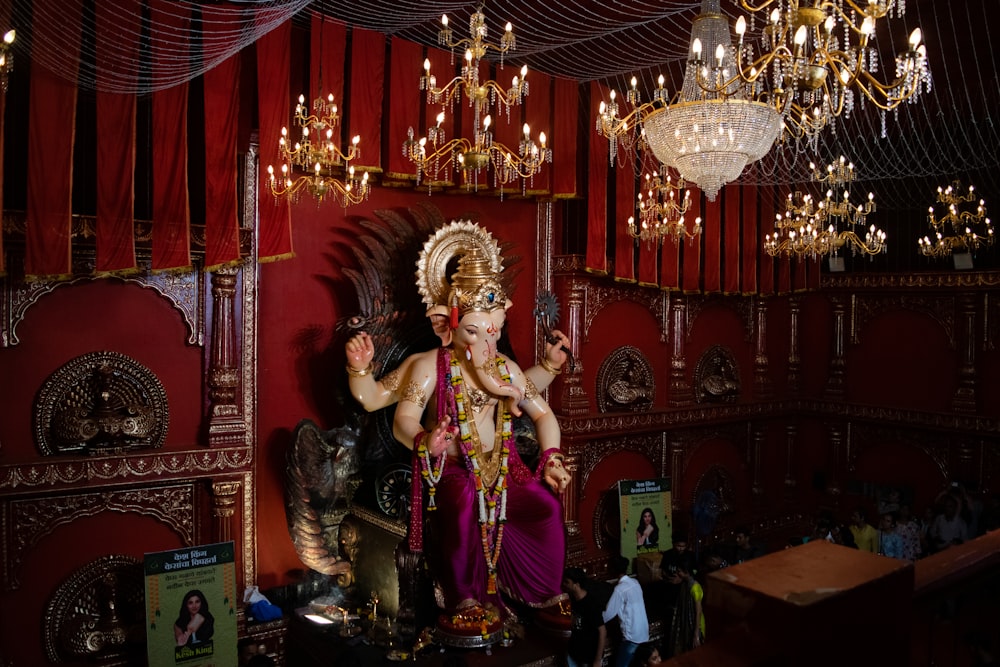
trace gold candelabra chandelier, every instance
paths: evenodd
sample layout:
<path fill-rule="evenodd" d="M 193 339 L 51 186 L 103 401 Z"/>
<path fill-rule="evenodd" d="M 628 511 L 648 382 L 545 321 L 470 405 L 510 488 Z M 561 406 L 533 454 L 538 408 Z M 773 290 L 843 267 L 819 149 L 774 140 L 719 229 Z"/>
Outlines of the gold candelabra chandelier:
<path fill-rule="evenodd" d="M 627 223 L 628 231 L 631 237 L 649 244 L 661 244 L 665 238 L 670 238 L 676 245 L 683 239 L 693 239 L 701 233 L 701 218 L 697 217 L 689 231 L 684 217 L 691 205 L 691 192 L 682 178 L 675 183 L 665 167 L 661 166 L 658 172 L 645 174 L 646 196 L 641 191 L 637 197 L 638 223 L 635 216 L 629 217 Z M 683 190 L 683 195 L 678 195 Z"/>
<path fill-rule="evenodd" d="M 745 166 L 765 156 L 781 133 L 795 140 L 804 139 L 815 148 L 819 133 L 841 114 L 850 115 L 857 99 L 870 100 L 884 114 L 906 101 L 913 102 L 921 91 L 930 88 L 930 75 L 919 28 L 911 33 L 907 49 L 895 58 L 896 76 L 886 83 L 874 77 L 879 68 L 879 56 L 871 42 L 880 19 L 903 14 L 905 0 L 872 0 L 861 6 L 850 0 L 787 0 L 739 1 L 750 14 L 750 25 L 743 15 L 736 22 L 737 43 L 734 47 L 727 18 L 721 13 L 719 0 L 702 0 L 702 10 L 693 23 L 691 44 L 682 88 L 671 98 L 661 76 L 649 102 L 641 102 L 635 77 L 626 99 L 635 107 L 625 116 L 620 116 L 615 92 L 600 107 L 596 130 L 611 141 L 612 163 L 619 149 L 649 148 L 661 162 L 677 169 L 681 176 L 701 187 L 712 201 L 721 186 L 738 178 Z M 754 16 L 771 8 L 767 25 L 757 32 Z"/>
<path fill-rule="evenodd" d="M 480 81 L 480 61 L 493 49 L 499 54 L 501 70 L 504 55 L 515 48 L 516 43 L 511 24 L 507 23 L 499 45 L 488 43 L 485 17 L 480 6 L 470 17 L 470 37 L 455 40 L 446 15 L 442 16 L 442 27 L 438 34 L 438 43 L 452 50 L 464 48 L 464 63 L 459 74 L 439 88 L 429 60 L 425 59 L 419 85 L 426 93 L 427 105 L 441 105 L 434 127 L 429 127 L 426 136 L 416 140 L 411 126 L 402 153 L 416 165 L 417 183 L 428 177 L 433 181 L 448 181 L 452 169 L 462 173 L 467 187 L 478 189 L 482 170 L 492 170 L 495 187 L 521 178 L 523 190 L 527 181 L 540 172 L 543 163 L 552 161 L 552 150 L 546 147 L 545 132 L 539 133 L 537 144 L 531 137 L 531 129 L 527 123 L 523 125 L 521 138 L 515 150 L 493 140 L 491 109 L 510 118 L 510 109 L 520 105 L 529 92 L 526 65 L 512 79 L 511 86 L 506 88 L 494 80 Z M 472 111 L 472 138 L 462 137 L 448 139 L 442 126 L 448 113 L 464 95 Z"/>
<path fill-rule="evenodd" d="M 936 218 L 934 205 L 929 207 L 928 219 L 936 238 L 926 236 L 918 239 L 918 248 L 922 255 L 932 257 L 946 257 L 955 252 L 968 252 L 993 245 L 995 237 L 990 218 L 986 216 L 986 207 L 983 199 L 979 199 L 975 212 L 961 209 L 963 205 L 976 201 L 974 186 L 970 185 L 965 194 L 960 194 L 962 187 L 960 181 L 955 181 L 946 188 L 938 187 L 937 192 L 936 203 L 943 204 L 947 207 L 947 212 L 940 218 Z"/>
<path fill-rule="evenodd" d="M 300 131 L 300 139 L 291 145 L 287 127 L 282 127 L 279 142 L 280 157 L 282 161 L 280 180 L 272 165 L 267 166 L 270 189 L 275 198 L 286 196 L 296 201 L 304 189 L 320 203 L 327 199 L 333 199 L 344 207 L 361 202 L 368 198 L 370 188 L 367 171 L 358 176 L 354 167 L 348 163 L 360 156 L 360 136 L 354 136 L 346 154 L 335 144 L 335 131 L 340 119 L 333 95 L 329 94 L 326 99 L 318 96 L 312 103 L 312 114 L 305 104 L 305 95 L 300 95 L 294 111 L 294 120 Z"/>
<path fill-rule="evenodd" d="M 784 213 L 776 214 L 774 234 L 765 236 L 764 251 L 771 256 L 786 255 L 808 256 L 814 258 L 825 255 L 838 256 L 840 250 L 846 246 L 854 254 L 875 255 L 887 250 L 886 233 L 873 224 L 865 230 L 868 215 L 876 210 L 874 194 L 870 192 L 865 202 L 856 206 L 850 201 L 849 185 L 855 180 L 854 165 L 842 156 L 821 171 L 814 163 L 810 163 L 813 181 L 829 185 L 825 198 L 817 202 L 810 194 L 797 191 L 787 196 Z"/>
<path fill-rule="evenodd" d="M 745 17 L 739 17 L 735 28 L 738 36 L 737 59 L 739 66 L 729 80 L 761 90 L 782 114 L 786 131 L 790 136 L 813 138 L 838 116 L 851 114 L 858 100 L 862 105 L 869 101 L 882 111 L 884 128 L 884 114 L 905 102 L 915 102 L 919 93 L 930 89 L 931 79 L 920 29 L 916 28 L 910 33 L 906 49 L 895 56 L 895 75 L 885 82 L 875 76 L 882 68 L 879 54 L 873 44 L 877 27 L 883 19 L 903 17 L 906 0 L 869 0 L 862 4 L 849 0 L 766 0 L 756 3 L 751 0 L 740 0 L 741 7 L 751 13 L 750 32 L 755 32 L 754 17 L 770 9 L 767 21 L 760 33 L 760 55 L 747 37 L 748 27 Z"/>
<path fill-rule="evenodd" d="M 0 91 L 7 93 L 9 75 L 13 68 L 13 57 L 12 46 L 16 37 L 16 31 L 13 28 L 4 34 L 0 43 Z"/>

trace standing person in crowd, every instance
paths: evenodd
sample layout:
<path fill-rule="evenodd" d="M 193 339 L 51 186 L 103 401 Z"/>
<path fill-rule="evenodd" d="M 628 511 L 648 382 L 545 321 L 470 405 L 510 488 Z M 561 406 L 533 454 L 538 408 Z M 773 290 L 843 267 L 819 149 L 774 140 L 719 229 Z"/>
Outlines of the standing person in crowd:
<path fill-rule="evenodd" d="M 670 627 L 669 641 L 673 657 L 702 645 L 705 635 L 705 621 L 702 605 L 704 594 L 702 586 L 695 578 L 695 571 L 683 564 L 678 567 L 682 583 L 676 612 Z"/>
<path fill-rule="evenodd" d="M 612 556 L 610 572 L 619 579 L 603 614 L 605 624 L 615 617 L 619 618 L 622 635 L 622 640 L 616 652 L 614 663 L 615 667 L 628 667 L 637 648 L 641 644 L 649 641 L 649 625 L 641 587 L 638 582 L 627 574 L 629 562 L 625 556 Z"/>
<path fill-rule="evenodd" d="M 661 664 L 663 660 L 658 647 L 653 643 L 647 643 L 640 646 L 636 652 L 631 663 L 632 667 L 650 667 Z"/>
<path fill-rule="evenodd" d="M 694 567 L 695 558 L 693 552 L 688 549 L 687 534 L 680 530 L 675 530 L 672 537 L 672 547 L 663 553 L 660 564 L 660 568 L 663 581 L 662 611 L 663 615 L 663 626 L 669 629 L 674 615 L 681 586 L 681 580 L 678 574 L 678 565 L 685 564 L 689 569 Z M 666 658 L 671 657 L 668 646 L 666 646 Z"/>
<path fill-rule="evenodd" d="M 859 506 L 851 515 L 851 523 L 850 530 L 853 536 L 858 549 L 862 551 L 867 551 L 871 553 L 877 553 L 878 543 L 878 538 L 877 531 L 866 520 L 866 512 L 864 508 Z"/>
<path fill-rule="evenodd" d="M 890 512 L 882 514 L 880 521 L 880 529 L 878 532 L 878 554 L 897 559 L 903 559 L 903 546 L 902 539 L 896 529 L 896 520 L 894 514 Z"/>
<path fill-rule="evenodd" d="M 943 498 L 943 511 L 935 517 L 928 531 L 928 539 L 933 551 L 937 552 L 956 544 L 961 544 L 969 539 L 967 524 L 959 512 L 960 502 L 956 496 L 949 494 Z"/>
<path fill-rule="evenodd" d="M 910 506 L 905 503 L 901 503 L 896 527 L 896 531 L 900 536 L 902 543 L 902 559 L 913 562 L 919 558 L 921 554 L 920 526 L 916 519 L 911 514 Z"/>
<path fill-rule="evenodd" d="M 607 639 L 607 634 L 603 615 L 603 601 L 597 594 L 591 594 L 592 583 L 581 568 L 567 568 L 564 573 L 562 584 L 563 589 L 570 597 L 572 612 L 571 632 L 567 652 L 567 667 L 601 667 Z"/>
<path fill-rule="evenodd" d="M 735 547 L 732 558 L 729 560 L 733 564 L 738 564 L 764 555 L 764 549 L 760 544 L 754 543 L 751 539 L 751 535 L 750 528 L 746 526 L 739 526 L 735 531 Z"/>

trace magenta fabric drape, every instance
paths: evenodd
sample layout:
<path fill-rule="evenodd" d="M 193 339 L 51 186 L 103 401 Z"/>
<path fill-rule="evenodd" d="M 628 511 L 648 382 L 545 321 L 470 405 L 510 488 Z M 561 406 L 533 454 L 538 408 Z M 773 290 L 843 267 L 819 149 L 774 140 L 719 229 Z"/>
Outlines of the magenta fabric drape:
<path fill-rule="evenodd" d="M 66 72 L 54 73 L 44 68 L 44 58 L 31 58 L 31 83 L 29 96 L 28 159 L 25 272 L 29 279 L 68 277 L 71 273 L 72 182 L 74 137 L 77 93 L 75 65 Z M 34 7 L 36 15 L 42 13 L 61 17 L 61 22 L 35 21 L 32 46 L 36 49 L 50 48 L 57 43 L 64 56 L 75 63 L 79 62 L 82 3 L 78 0 L 36 0 Z"/>
<path fill-rule="evenodd" d="M 139 25 L 143 4 L 138 0 L 119 0 L 115 3 L 100 2 L 95 4 L 98 90 L 97 97 L 97 158 L 96 273 L 137 270 L 134 237 L 134 179 L 136 156 L 136 97 L 132 94 L 120 94 L 101 91 L 109 80 L 135 77 L 135 71 L 129 71 L 137 58 Z"/>
<path fill-rule="evenodd" d="M 153 164 L 152 219 L 152 269 L 156 271 L 188 268 L 192 265 L 190 250 L 190 215 L 187 162 L 188 154 L 187 143 L 188 83 L 182 83 L 161 89 L 174 74 L 166 54 L 177 45 L 187 43 L 190 19 L 189 14 L 170 0 L 148 0 L 152 24 L 160 26 L 160 39 L 151 43 L 152 79 L 156 90 L 152 95 L 152 158 Z"/>
<path fill-rule="evenodd" d="M 609 159 L 609 141 L 593 130 L 586 134 L 588 138 L 588 209 L 586 260 L 585 265 L 587 270 L 602 275 L 607 273 L 607 174 Z M 596 82 L 591 82 L 590 87 L 591 110 L 588 127 L 595 127 L 598 113 L 599 102 L 607 96 L 607 89 Z"/>
<path fill-rule="evenodd" d="M 260 142 L 260 165 L 274 165 L 276 175 L 280 173 L 280 154 L 278 140 L 281 128 L 287 125 L 291 111 L 289 94 L 290 82 L 290 59 L 291 23 L 287 22 L 258 39 L 256 46 L 258 83 L 258 103 Z M 291 226 L 290 203 L 287 197 L 275 198 L 270 191 L 269 176 L 266 168 L 260 168 L 258 188 L 258 256 L 261 261 L 275 261 L 293 256 Z"/>
<path fill-rule="evenodd" d="M 415 141 L 424 135 L 426 128 L 421 127 L 421 110 L 425 105 L 425 96 L 419 89 L 419 65 L 422 61 L 422 47 L 417 43 L 393 37 L 391 42 L 390 53 L 389 97 L 394 111 L 387 117 L 387 161 L 385 174 L 387 178 L 402 180 L 415 180 L 416 169 L 414 164 L 403 154 L 402 147 L 407 138 L 408 129 L 412 127 Z"/>
<path fill-rule="evenodd" d="M 204 74 L 205 137 L 206 207 L 205 233 L 205 268 L 210 271 L 240 260 L 237 183 L 237 132 L 239 117 L 239 98 L 240 58 L 238 53 L 229 57 Z M 224 34 L 232 31 L 232 27 L 226 20 L 226 14 L 211 6 L 204 6 L 202 10 L 203 26 L 207 41 L 215 33 Z"/>
<path fill-rule="evenodd" d="M 384 89 L 385 47 L 385 36 L 376 31 L 354 28 L 352 32 L 350 93 L 348 102 L 350 110 L 350 131 L 345 139 L 348 144 L 353 136 L 360 135 L 363 148 L 360 157 L 351 164 L 380 172 L 382 163 L 381 154 L 382 141 L 381 132 Z"/>
<path fill-rule="evenodd" d="M 549 139 L 553 152 L 552 175 L 552 193 L 555 198 L 577 196 L 577 131 L 579 115 L 579 84 L 572 80 L 556 78 L 554 85 L 554 111 L 553 132 Z"/>

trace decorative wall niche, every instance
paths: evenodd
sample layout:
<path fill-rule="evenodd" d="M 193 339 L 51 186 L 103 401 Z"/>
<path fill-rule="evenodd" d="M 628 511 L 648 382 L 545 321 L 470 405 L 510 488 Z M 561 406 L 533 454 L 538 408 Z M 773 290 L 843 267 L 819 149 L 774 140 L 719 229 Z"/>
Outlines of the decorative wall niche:
<path fill-rule="evenodd" d="M 36 443 L 42 455 L 73 453 L 98 454 L 119 453 L 131 450 L 161 447 L 166 437 L 169 415 L 166 393 L 161 383 L 152 371 L 126 355 L 109 351 L 102 351 L 83 355 L 72 360 L 53 373 L 42 386 L 36 398 L 33 411 Z"/>
<path fill-rule="evenodd" d="M 656 389 L 652 366 L 640 350 L 632 346 L 622 346 L 612 351 L 601 365 L 597 375 L 597 402 L 599 412 L 619 412 L 624 411 L 641 412 L 648 411 L 652 406 L 655 399 Z"/>
<path fill-rule="evenodd" d="M 725 346 L 717 345 L 706 350 L 699 359 L 695 368 L 694 380 L 696 402 L 701 403 L 713 403 L 735 402 L 741 393 L 741 384 L 739 370 L 735 357 L 731 350 Z"/>

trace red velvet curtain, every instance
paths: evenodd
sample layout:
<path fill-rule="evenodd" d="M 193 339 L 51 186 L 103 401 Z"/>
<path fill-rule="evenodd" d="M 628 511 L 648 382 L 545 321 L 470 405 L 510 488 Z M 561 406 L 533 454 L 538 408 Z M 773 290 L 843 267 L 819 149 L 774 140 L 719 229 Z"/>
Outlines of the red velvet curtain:
<path fill-rule="evenodd" d="M 773 186 L 762 186 L 758 188 L 759 208 L 760 212 L 759 219 L 769 229 L 773 228 L 775 216 L 775 192 Z M 762 295 L 774 295 L 774 279 L 775 265 L 777 261 L 765 255 L 761 259 L 760 283 L 758 293 Z"/>
<path fill-rule="evenodd" d="M 787 255 L 782 254 L 778 260 L 778 282 L 776 288 L 777 294 L 784 294 L 791 291 L 791 265 L 792 259 Z M 777 192 L 779 205 L 782 205 L 787 199 L 790 189 L 788 186 L 782 185 Z"/>
<path fill-rule="evenodd" d="M 659 244 L 640 243 L 638 250 L 638 280 L 640 284 L 648 286 L 657 286 L 657 258 L 660 252 Z M 644 150 L 638 175 L 638 189 L 645 199 L 648 195 L 648 188 L 646 177 L 659 168 L 659 162 L 648 151 Z M 633 205 L 634 211 L 633 215 L 638 215 L 638 208 Z"/>
<path fill-rule="evenodd" d="M 588 140 L 588 210 L 586 264 L 586 270 L 600 274 L 606 274 L 607 268 L 607 175 L 609 160 L 609 141 L 592 129 L 597 121 L 599 101 L 606 97 L 607 89 L 596 82 L 591 82 L 590 87 L 591 108 L 587 134 Z"/>
<path fill-rule="evenodd" d="M 721 280 L 722 206 L 722 201 L 729 195 L 728 190 L 729 186 L 722 188 L 714 201 L 706 201 L 703 217 L 703 230 L 701 242 L 703 246 L 704 262 L 702 288 L 705 293 L 718 293 L 721 289 Z"/>
<path fill-rule="evenodd" d="M 306 95 L 306 102 L 311 110 L 313 101 L 318 98 L 325 100 L 332 94 L 342 119 L 346 111 L 344 91 L 346 66 L 347 29 L 345 25 L 332 22 L 326 19 L 319 12 L 313 12 L 311 19 L 310 42 L 310 85 Z M 343 148 L 343 135 L 344 129 L 342 121 L 334 129 L 334 144 Z M 360 147 L 363 156 L 369 150 L 376 149 L 376 144 L 369 144 L 367 136 L 362 136 Z"/>
<path fill-rule="evenodd" d="M 153 167 L 152 218 L 152 267 L 154 271 L 187 268 L 191 266 L 190 247 L 190 216 L 187 162 L 188 155 L 187 142 L 188 82 L 155 91 L 152 96 L 152 159 Z M 159 27 L 161 39 L 152 41 L 151 47 L 153 84 L 157 88 L 173 74 L 161 51 L 168 51 L 178 45 L 187 43 L 190 20 L 186 10 L 178 7 L 170 0 L 149 0 L 151 23 Z"/>
<path fill-rule="evenodd" d="M 259 138 L 260 147 L 259 165 L 274 165 L 276 173 L 280 175 L 280 156 L 278 140 L 281 128 L 288 123 L 290 111 L 290 59 L 291 23 L 287 22 L 260 38 L 256 44 L 258 87 Z M 293 256 L 291 228 L 290 203 L 287 197 L 276 198 L 270 193 L 269 176 L 265 167 L 259 170 L 258 195 L 258 256 L 261 261 L 275 261 Z"/>
<path fill-rule="evenodd" d="M 627 220 L 635 214 L 635 187 L 636 173 L 635 164 L 636 156 L 634 151 L 624 151 L 619 157 L 615 172 L 616 181 L 613 226 L 616 241 L 614 270 L 615 278 L 620 281 L 635 282 L 634 260 L 635 254 L 635 242 L 628 232 Z"/>
<path fill-rule="evenodd" d="M 205 169 L 206 175 L 205 268 L 209 271 L 240 260 L 239 230 L 237 211 L 237 136 L 239 104 L 240 55 L 236 53 L 206 72 L 204 76 L 205 142 Z M 206 40 L 211 40 L 214 32 L 221 35 L 232 32 L 232 27 L 226 19 L 228 14 L 219 10 L 216 6 L 205 6 L 201 9 Z"/>
<path fill-rule="evenodd" d="M 422 63 L 423 47 L 413 42 L 393 37 L 391 43 L 391 52 L 389 82 L 390 90 L 389 97 L 393 110 L 387 118 L 387 166 L 385 175 L 387 178 L 411 181 L 415 179 L 415 165 L 403 155 L 402 147 L 407 138 L 408 129 L 412 127 L 415 141 L 424 135 L 425 128 L 421 127 L 420 112 L 425 103 L 425 94 L 419 90 L 419 80 Z"/>
<path fill-rule="evenodd" d="M 552 192 L 554 197 L 574 197 L 577 193 L 577 132 L 579 116 L 579 85 L 576 81 L 555 78 L 553 132 L 549 139 L 553 152 L 552 177 Z"/>
<path fill-rule="evenodd" d="M 702 239 L 697 238 L 689 241 L 682 241 L 683 245 L 682 251 L 683 279 L 682 289 L 686 292 L 698 292 L 701 288 L 700 282 L 701 274 L 701 247 Z M 702 194 L 700 189 L 696 187 L 691 187 L 692 204 L 686 217 L 692 223 L 701 213 L 701 206 Z M 704 217 L 701 224 L 705 224 Z"/>
<path fill-rule="evenodd" d="M 350 131 L 348 135 L 348 144 L 355 135 L 360 136 L 363 147 L 360 158 L 353 163 L 373 171 L 381 171 L 381 145 L 382 104 L 384 93 L 385 45 L 385 35 L 375 31 L 355 28 L 352 31 L 350 92 L 349 105 L 350 110 L 349 117 Z"/>
<path fill-rule="evenodd" d="M 759 218 L 757 208 L 757 197 L 758 189 L 756 185 L 744 185 L 740 187 L 742 194 L 742 221 L 743 225 L 742 246 L 742 257 L 743 261 L 741 291 L 745 294 L 755 293 L 757 289 L 757 273 L 758 264 L 762 262 L 766 265 L 770 265 L 770 259 L 766 257 L 761 257 L 758 245 L 761 232 L 759 222 L 763 218 Z"/>
<path fill-rule="evenodd" d="M 71 273 L 72 178 L 75 118 L 77 93 L 76 72 L 79 59 L 82 4 L 79 0 L 36 0 L 34 6 L 35 15 L 59 16 L 62 22 L 36 21 L 33 27 L 33 44 L 36 49 L 50 48 L 57 43 L 64 57 L 73 63 L 65 72 L 55 73 L 44 68 L 44 58 L 32 58 L 29 103 L 25 272 L 29 280 L 41 278 L 67 278 Z"/>
<path fill-rule="evenodd" d="M 460 114 L 463 106 L 467 103 L 462 92 L 463 97 L 457 100 L 454 106 L 426 105 L 425 127 L 415 131 L 418 137 L 425 136 L 426 128 L 437 125 L 436 118 L 440 112 L 444 111 L 444 119 L 440 126 L 444 133 L 444 140 L 448 141 L 457 137 L 456 130 L 457 122 L 456 115 Z M 459 57 L 446 50 L 429 47 L 426 56 L 431 64 L 431 73 L 436 79 L 435 88 L 443 88 L 456 74 L 456 68 Z M 430 179 L 437 184 L 448 186 L 463 182 L 461 174 L 454 171 L 454 165 L 450 165 L 450 170 L 442 169 L 439 173 L 440 179 Z M 492 118 L 494 135 L 506 125 L 506 119 Z M 414 63 L 413 77 L 425 76 L 422 60 L 418 63 Z M 428 154 L 435 149 L 428 141 L 427 150 Z M 445 156 L 441 164 L 447 163 L 451 156 Z M 514 113 L 519 113 L 519 109 L 514 109 Z"/>
<path fill-rule="evenodd" d="M 737 294 L 740 292 L 741 262 L 741 196 L 744 186 L 737 184 L 730 184 L 725 191 L 723 222 L 724 247 L 723 272 L 723 293 L 728 294 Z M 742 221 L 748 226 L 753 221 Z"/>
<path fill-rule="evenodd" d="M 119 0 L 115 4 L 99 2 L 95 4 L 97 77 L 98 81 L 97 114 L 96 273 L 137 271 L 134 238 L 134 179 L 136 156 L 136 97 L 131 93 L 119 94 L 99 90 L 111 80 L 135 76 L 133 65 L 137 58 L 139 25 L 142 9 L 141 0 Z"/>
<path fill-rule="evenodd" d="M 538 144 L 540 133 L 546 134 L 546 147 L 551 147 L 550 140 L 553 135 L 552 113 L 553 109 L 552 82 L 551 76 L 537 72 L 529 72 L 528 76 L 529 84 L 529 94 L 525 102 L 525 121 L 530 127 L 532 139 Z M 552 171 L 552 164 L 545 163 L 538 174 L 533 177 L 527 184 L 527 193 L 533 195 L 545 195 L 551 193 Z"/>
<path fill-rule="evenodd" d="M 4 115 L 6 99 L 6 92 L 0 89 L 0 209 L 2 209 L 3 193 L 3 147 Z M 11 8 L 12 0 L 2 0 L 0 3 L 0 24 L 7 26 L 10 22 Z M 6 275 L 5 257 L 4 252 L 2 222 L 0 222 L 0 277 Z"/>

